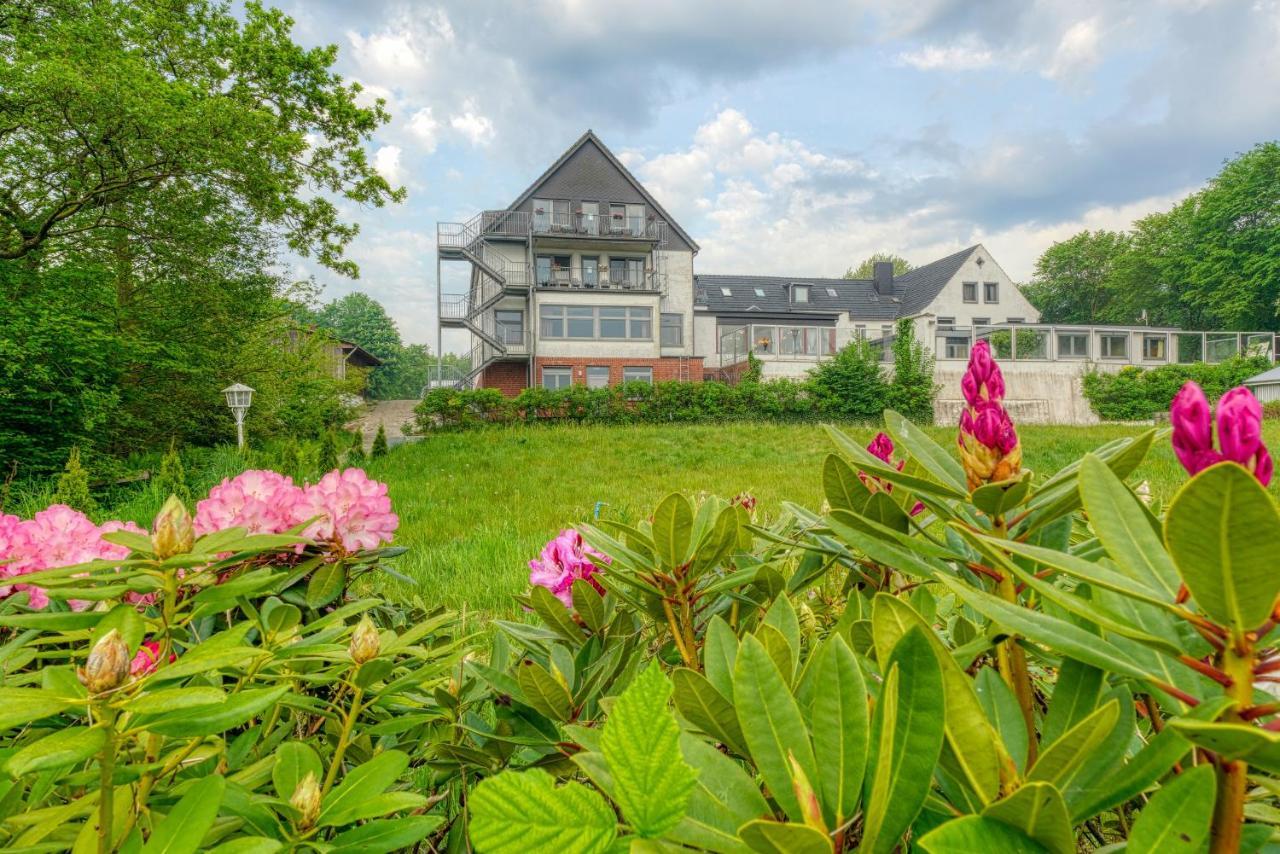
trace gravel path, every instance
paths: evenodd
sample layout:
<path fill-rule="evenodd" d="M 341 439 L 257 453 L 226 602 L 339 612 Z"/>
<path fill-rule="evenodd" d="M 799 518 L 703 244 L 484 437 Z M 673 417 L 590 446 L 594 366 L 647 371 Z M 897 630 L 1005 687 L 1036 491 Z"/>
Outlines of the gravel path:
<path fill-rule="evenodd" d="M 409 400 L 388 400 L 375 402 L 353 425 L 353 429 L 361 429 L 366 450 L 370 448 L 380 423 L 384 426 L 389 445 L 395 445 L 416 438 L 405 436 L 404 427 L 414 421 L 413 409 L 419 401 L 415 399 Z"/>

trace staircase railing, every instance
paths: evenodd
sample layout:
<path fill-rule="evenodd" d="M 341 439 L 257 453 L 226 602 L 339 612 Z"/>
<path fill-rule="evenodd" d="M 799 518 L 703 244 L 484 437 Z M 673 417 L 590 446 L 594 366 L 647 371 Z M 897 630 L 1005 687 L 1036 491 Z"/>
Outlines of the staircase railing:
<path fill-rule="evenodd" d="M 457 388 L 465 388 L 481 373 L 488 367 L 503 357 L 526 356 L 532 352 L 532 337 L 530 331 L 518 332 L 504 330 L 501 334 L 505 345 L 499 348 L 482 339 L 475 344 L 468 355 L 469 367 L 455 384 Z"/>

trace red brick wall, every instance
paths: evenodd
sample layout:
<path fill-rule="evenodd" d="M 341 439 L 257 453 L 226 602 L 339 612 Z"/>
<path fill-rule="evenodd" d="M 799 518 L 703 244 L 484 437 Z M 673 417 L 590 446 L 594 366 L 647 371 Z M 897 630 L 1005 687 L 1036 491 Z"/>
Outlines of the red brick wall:
<path fill-rule="evenodd" d="M 481 376 L 479 386 L 486 388 L 498 388 L 506 397 L 516 397 L 528 384 L 528 368 L 525 362 L 497 362 L 485 368 Z"/>
<path fill-rule="evenodd" d="M 622 358 L 580 358 L 538 357 L 535 361 L 533 383 L 538 384 L 541 380 L 541 369 L 544 365 L 552 367 L 572 367 L 574 384 L 586 384 L 586 366 L 608 366 L 610 370 L 610 385 L 621 384 L 624 367 L 652 367 L 654 381 L 659 382 L 686 379 L 693 382 L 701 382 L 703 378 L 703 360 L 700 356 L 687 358 L 687 372 L 682 378 L 680 369 L 681 359 L 673 357 L 654 359 Z"/>

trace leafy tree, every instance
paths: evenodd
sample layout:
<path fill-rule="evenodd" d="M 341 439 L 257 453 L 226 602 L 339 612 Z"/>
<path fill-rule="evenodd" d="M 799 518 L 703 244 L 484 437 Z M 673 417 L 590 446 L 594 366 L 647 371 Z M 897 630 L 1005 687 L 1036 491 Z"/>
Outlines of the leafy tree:
<path fill-rule="evenodd" d="M 877 262 L 892 262 L 894 266 L 894 275 L 899 276 L 913 270 L 913 265 L 906 259 L 893 253 L 877 252 L 865 259 L 856 267 L 849 268 L 842 278 L 851 279 L 871 279 L 874 274 L 874 267 Z"/>
<path fill-rule="evenodd" d="M 1123 233 L 1101 230 L 1082 232 L 1066 240 L 1054 244 L 1037 259 L 1034 280 L 1022 288 L 1024 294 L 1041 313 L 1043 322 L 1097 323 L 1111 318 L 1107 311 L 1114 297 L 1112 277 L 1117 263 L 1130 249 L 1131 238 Z"/>
<path fill-rule="evenodd" d="M 80 448 L 72 446 L 64 470 L 59 478 L 50 504 L 63 504 L 87 514 L 97 511 L 97 504 L 90 492 L 88 474 L 81 462 Z"/>
<path fill-rule="evenodd" d="M 851 419 L 868 420 L 878 417 L 885 408 L 888 397 L 888 387 L 881 369 L 880 351 L 864 340 L 854 340 L 829 360 L 821 364 L 810 373 L 809 387 L 825 411 L 837 416 Z"/>
<path fill-rule="evenodd" d="M 333 332 L 337 337 L 357 344 L 381 360 L 382 364 L 370 372 L 368 389 L 370 396 L 379 399 L 394 399 L 404 390 L 402 373 L 405 366 L 405 349 L 395 323 L 381 304 L 364 293 L 354 292 L 327 304 L 314 315 L 317 325 Z M 415 390 L 409 396 L 416 396 L 420 391 L 423 383 L 419 382 Z M 419 351 L 415 351 L 414 360 L 420 361 Z"/>
<path fill-rule="evenodd" d="M 171 3 L 85 3 L 78 0 L 14 0 L 0 14 L 0 186 L 0 258 L 22 258 L 41 250 L 66 250 L 133 225 L 137 205 L 159 205 L 164 194 L 197 193 L 283 237 L 295 251 L 315 255 L 322 264 L 354 276 L 356 265 L 341 256 L 358 227 L 342 221 L 332 196 L 375 207 L 402 198 L 369 164 L 362 144 L 389 118 L 380 100 L 367 107 L 358 105 L 359 85 L 345 82 L 331 71 L 337 47 L 302 48 L 290 39 L 291 20 L 279 11 L 249 1 L 237 16 L 227 5 L 206 0 Z"/>

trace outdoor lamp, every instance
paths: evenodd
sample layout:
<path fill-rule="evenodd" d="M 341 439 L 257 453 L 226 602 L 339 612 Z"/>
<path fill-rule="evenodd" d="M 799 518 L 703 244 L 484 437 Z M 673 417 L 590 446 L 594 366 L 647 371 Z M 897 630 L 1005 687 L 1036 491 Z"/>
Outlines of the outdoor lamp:
<path fill-rule="evenodd" d="M 252 388 L 239 382 L 222 390 L 226 398 L 227 404 L 234 414 L 237 430 L 238 447 L 243 449 L 245 445 L 244 426 L 244 417 L 251 404 L 254 392 Z"/>

